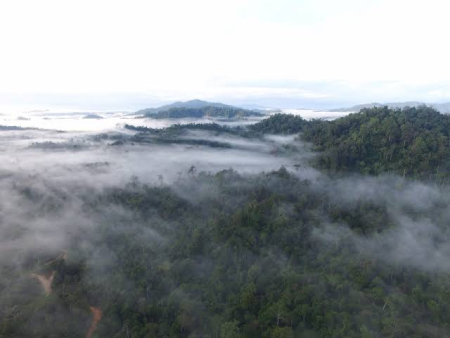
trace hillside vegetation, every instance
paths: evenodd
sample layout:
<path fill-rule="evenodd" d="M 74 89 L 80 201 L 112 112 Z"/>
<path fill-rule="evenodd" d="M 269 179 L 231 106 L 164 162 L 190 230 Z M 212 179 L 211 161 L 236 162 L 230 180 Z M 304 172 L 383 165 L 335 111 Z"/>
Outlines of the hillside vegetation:
<path fill-rule="evenodd" d="M 166 111 L 172 108 L 202 108 L 210 106 L 210 107 L 229 108 L 237 108 L 232 106 L 221 103 L 215 102 L 211 102 L 195 99 L 194 100 L 184 101 L 186 102 L 179 101 L 169 104 L 154 108 L 147 108 L 137 111 L 135 114 L 141 115 L 152 114 L 159 112 Z"/>
<path fill-rule="evenodd" d="M 310 123 L 299 116 L 278 113 L 253 125 L 249 126 L 249 129 L 252 131 L 264 134 L 295 134 L 300 132 Z"/>
<path fill-rule="evenodd" d="M 291 134 L 300 133 L 300 139 L 311 143 L 319 154 L 315 159 L 314 164 L 317 168 L 338 172 L 355 172 L 366 174 L 394 173 L 399 175 L 424 179 L 440 179 L 447 178 L 450 173 L 450 115 L 442 114 L 429 107 L 422 106 L 402 109 L 391 109 L 386 107 L 362 109 L 360 113 L 351 114 L 333 121 L 312 120 L 308 121 L 294 115 L 275 115 L 252 126 L 252 130 L 265 133 L 282 134 Z"/>
<path fill-rule="evenodd" d="M 313 143 L 316 150 L 322 152 L 316 163 L 319 168 L 341 171 L 353 171 L 370 174 L 377 174 L 388 172 L 420 178 L 439 178 L 448 176 L 450 172 L 450 115 L 441 114 L 433 109 L 428 107 L 408 108 L 401 110 L 384 108 L 363 109 L 360 113 L 350 115 L 331 122 L 311 123 L 307 128 L 303 130 L 302 139 Z"/>

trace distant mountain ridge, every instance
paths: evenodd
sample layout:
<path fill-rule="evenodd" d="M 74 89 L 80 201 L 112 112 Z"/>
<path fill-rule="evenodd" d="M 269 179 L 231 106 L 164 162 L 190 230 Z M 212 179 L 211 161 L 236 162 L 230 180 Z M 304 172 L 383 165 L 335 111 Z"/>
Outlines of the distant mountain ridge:
<path fill-rule="evenodd" d="M 160 111 L 156 113 L 148 113 L 144 115 L 144 117 L 156 119 L 200 118 L 221 118 L 230 119 L 241 118 L 245 118 L 253 116 L 263 116 L 262 114 L 256 111 L 248 110 L 240 108 L 230 107 L 223 107 L 205 106 L 200 108 L 188 108 L 184 107 L 174 108 L 174 107 L 164 111 Z"/>
<path fill-rule="evenodd" d="M 83 117 L 83 119 L 103 119 L 103 117 L 99 115 L 95 114 L 91 114 L 93 113 L 89 114 Z"/>
<path fill-rule="evenodd" d="M 426 106 L 431 107 L 435 109 L 441 113 L 446 113 L 444 114 L 450 113 L 450 102 L 444 103 L 428 103 L 416 101 L 408 101 L 404 102 L 400 102 L 380 103 L 376 102 L 364 104 L 357 105 L 349 107 L 344 108 L 332 109 L 328 111 L 335 112 L 358 112 L 362 109 L 367 108 L 380 108 L 386 106 L 392 109 L 398 108 L 402 109 L 406 107 L 413 107 Z"/>
<path fill-rule="evenodd" d="M 156 108 L 148 108 L 137 111 L 135 114 L 144 115 L 156 114 L 157 113 L 167 111 L 173 108 L 195 108 L 195 109 L 208 107 L 223 108 L 238 108 L 233 106 L 215 102 L 211 102 L 195 99 L 189 101 L 181 102 L 183 101 L 178 101 L 171 104 L 164 105 Z"/>

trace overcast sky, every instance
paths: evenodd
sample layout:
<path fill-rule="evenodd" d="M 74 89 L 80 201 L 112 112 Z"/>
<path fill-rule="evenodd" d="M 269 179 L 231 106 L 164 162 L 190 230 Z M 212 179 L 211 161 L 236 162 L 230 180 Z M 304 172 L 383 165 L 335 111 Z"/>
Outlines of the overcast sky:
<path fill-rule="evenodd" d="M 166 0 L 154 1 L 122 0 L 76 0 L 16 0 L 0 2 L 0 107 L 22 103 L 39 108 L 49 105 L 79 102 L 86 106 L 110 109 L 131 109 L 155 105 L 165 101 L 197 98 L 234 103 L 250 103 L 286 107 L 325 107 L 373 101 L 419 100 L 433 102 L 450 101 L 450 51 L 448 35 L 450 31 L 450 5 L 448 0 L 226 0 Z"/>

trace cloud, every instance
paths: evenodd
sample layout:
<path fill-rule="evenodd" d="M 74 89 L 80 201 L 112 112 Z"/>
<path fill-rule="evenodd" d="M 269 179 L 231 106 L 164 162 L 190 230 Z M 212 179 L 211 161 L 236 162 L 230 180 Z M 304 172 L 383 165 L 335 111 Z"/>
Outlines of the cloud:
<path fill-rule="evenodd" d="M 359 234 L 351 229 L 348 223 L 334 223 L 327 219 L 323 219 L 323 226 L 315 229 L 314 233 L 317 238 L 326 242 L 345 245 L 356 249 L 362 257 L 379 260 L 390 265 L 410 267 L 421 271 L 446 273 L 450 271 L 450 251 L 448 245 L 450 238 L 450 233 L 447 225 L 450 221 L 450 214 L 447 210 L 449 203 L 449 188 L 430 183 L 410 181 L 398 177 L 388 176 L 375 177 L 358 177 L 339 179 L 332 181 L 318 181 L 318 190 L 328 196 L 331 204 L 341 209 L 356 212 L 361 205 L 371 205 L 386 212 L 385 216 L 381 212 L 366 215 L 365 221 L 369 224 L 377 221 L 373 217 L 385 217 L 384 230 L 363 234 Z"/>
<path fill-rule="evenodd" d="M 446 82 L 449 77 L 447 62 L 450 50 L 445 43 L 448 21 L 445 16 L 448 11 L 448 3 L 436 0 L 427 3 L 401 0 L 394 3 L 385 0 L 360 2 L 349 0 L 336 4 L 332 0 L 312 1 L 285 1 L 275 5 L 273 1 L 195 1 L 187 5 L 182 1 L 155 2 L 141 1 L 98 1 L 94 4 L 84 1 L 68 4 L 50 0 L 41 1 L 39 5 L 27 0 L 18 2 L 3 2 L 0 7 L 0 29 L 4 52 L 0 57 L 0 93 L 33 93 L 40 92 L 67 95 L 67 93 L 98 93 L 95 104 L 109 105 L 101 96 L 106 93 L 143 93 L 149 95 L 149 101 L 177 99 L 201 95 L 232 100 L 239 90 L 255 100 L 262 100 L 265 95 L 292 100 L 294 96 L 318 101 L 338 97 L 336 101 L 355 102 L 372 98 L 378 101 L 386 101 L 394 98 L 412 100 L 409 88 L 413 83 Z M 236 91 L 219 83 L 223 81 L 260 83 L 261 82 L 300 81 L 321 83 L 325 87 L 337 81 L 349 82 L 354 88 L 364 81 L 381 82 L 390 80 L 399 84 L 395 91 L 379 83 L 376 87 L 364 86 L 357 90 L 312 90 L 306 87 L 299 87 L 294 90 L 280 86 L 237 86 Z M 441 95 L 439 99 L 450 99 Z M 368 90 L 372 93 L 363 95 Z"/>

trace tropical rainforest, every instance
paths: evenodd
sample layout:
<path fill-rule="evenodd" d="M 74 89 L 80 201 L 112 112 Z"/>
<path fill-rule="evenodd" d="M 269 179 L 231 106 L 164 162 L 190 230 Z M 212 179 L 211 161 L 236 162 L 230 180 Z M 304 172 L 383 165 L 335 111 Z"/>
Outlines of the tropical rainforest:
<path fill-rule="evenodd" d="M 111 170 L 110 162 L 94 162 L 77 169 L 65 168 L 71 178 L 87 170 L 79 179 L 60 179 L 62 174 L 49 171 L 35 172 L 3 172 L 0 181 L 2 191 L 0 241 L 0 338 L 49 337 L 187 337 L 235 338 L 354 337 L 450 337 L 450 188 L 447 183 L 450 166 L 449 147 L 450 117 L 425 106 L 401 109 L 372 108 L 331 121 L 315 120 L 307 121 L 298 116 L 277 114 L 250 126 L 229 127 L 217 124 L 176 124 L 163 129 L 126 125 L 122 135 L 96 135 L 91 142 L 105 142 L 106 151 L 123 151 L 123 167 L 131 164 L 130 152 L 165 147 L 165 152 L 183 146 L 181 155 L 193 148 L 204 150 L 204 156 L 223 156 L 238 148 L 249 157 L 252 149 L 269 153 L 277 168 L 241 172 L 232 167 L 214 171 L 198 169 L 194 160 L 173 179 L 167 179 L 168 170 L 161 171 L 153 184 L 136 175 L 100 186 L 88 176 Z M 44 155 L 56 149 L 27 148 Z M 175 117 L 177 110 L 163 112 Z"/>
<path fill-rule="evenodd" d="M 370 174 L 393 173 L 405 176 L 427 179 L 447 178 L 450 172 L 450 115 L 442 114 L 431 108 L 424 106 L 401 109 L 390 109 L 386 107 L 376 108 L 366 108 L 357 113 L 332 121 L 315 120 L 307 121 L 298 116 L 278 114 L 250 127 L 252 130 L 264 133 L 283 134 L 301 133 L 300 138 L 305 141 L 310 142 L 320 154 L 315 160 L 314 165 L 321 169 L 325 169 L 335 172 L 357 172 L 363 174 Z"/>

